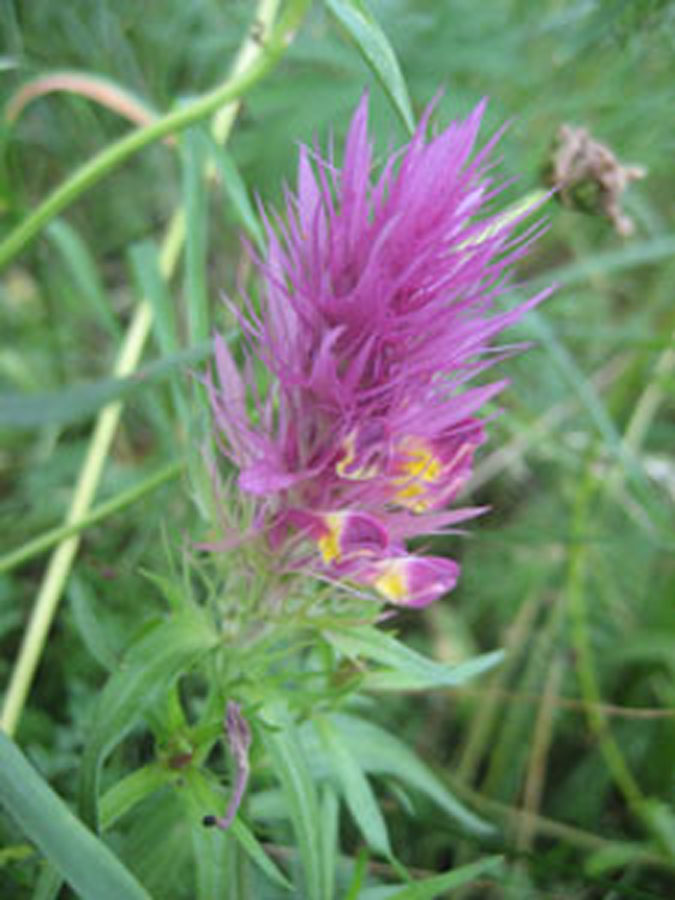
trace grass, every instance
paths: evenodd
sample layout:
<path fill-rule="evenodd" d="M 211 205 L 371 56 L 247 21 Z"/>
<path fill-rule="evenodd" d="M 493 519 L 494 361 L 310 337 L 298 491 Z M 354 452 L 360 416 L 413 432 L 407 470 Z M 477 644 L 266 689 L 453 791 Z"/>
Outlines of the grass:
<path fill-rule="evenodd" d="M 405 865 L 430 875 L 500 853 L 505 860 L 460 896 L 507 898 L 664 898 L 675 892 L 675 829 L 672 761 L 675 756 L 673 501 L 675 495 L 673 378 L 674 350 L 671 128 L 674 7 L 667 2 L 501 2 L 375 0 L 369 5 L 395 50 L 417 115 L 440 86 L 439 122 L 467 112 L 483 94 L 491 97 L 483 133 L 512 121 L 501 143 L 505 176 L 519 175 L 509 201 L 539 186 L 556 131 L 563 121 L 586 126 L 625 162 L 644 165 L 650 173 L 624 196 L 636 233 L 622 240 L 603 218 L 548 203 L 549 229 L 519 274 L 523 293 L 555 281 L 559 289 L 513 337 L 534 341 L 533 349 L 501 366 L 513 380 L 476 471 L 472 498 L 493 510 L 447 548 L 462 561 L 459 589 L 426 614 L 401 617 L 406 643 L 449 663 L 501 646 L 508 652 L 503 666 L 459 689 L 377 696 L 372 719 L 407 739 L 445 785 L 497 828 L 490 838 L 473 836 L 417 795 L 412 800 L 385 778 L 376 782 L 394 850 Z M 405 138 L 405 126 L 360 56 L 321 4 L 316 4 L 273 75 L 261 79 L 245 99 L 221 163 L 236 191 L 199 178 L 211 140 L 203 121 L 188 130 L 178 149 L 154 141 L 61 210 L 50 226 L 10 260 L 0 275 L 0 684 L 8 682 L 48 557 L 34 555 L 5 569 L 8 554 L 63 523 L 87 451 L 97 409 L 115 396 L 122 401 L 94 496 L 107 515 L 88 522 L 16 733 L 19 744 L 61 797 L 74 804 L 83 752 L 98 695 L 128 646 L 163 608 L 155 574 L 207 529 L 208 489 L 200 470 L 199 443 L 209 432 L 202 396 L 184 368 L 197 362 L 212 326 L 229 327 L 219 294 L 233 292 L 242 272 L 239 231 L 256 240 L 252 195 L 277 202 L 283 179 L 292 179 L 297 140 L 342 138 L 350 112 L 365 86 L 370 88 L 380 151 Z M 251 14 L 247 3 L 30 2 L 8 1 L 0 8 L 1 95 L 5 104 L 28 79 L 52 70 L 75 69 L 105 77 L 136 94 L 161 115 L 183 109 L 224 81 Z M 128 133 L 129 125 L 107 109 L 75 95 L 55 94 L 34 100 L 0 135 L 0 241 L 85 161 Z M 177 824 L 181 799 L 165 788 L 118 819 L 112 846 L 153 896 L 195 897 L 178 860 L 187 835 Z M 8 897 L 32 897 L 43 868 L 9 815 L 1 816 L 0 884 Z M 159 746 L 138 726 L 104 767 L 105 788 L 155 760 Z M 131 365 L 120 369 L 120 346 L 139 309 L 149 310 Z M 170 234 L 187 236 L 184 255 L 161 239 L 176 207 L 184 210 Z M 360 837 L 346 820 L 340 829 L 343 853 L 356 859 Z M 188 474 L 160 485 L 154 476 L 179 460 Z M 200 898 L 216 891 L 206 864 L 197 877 Z M 137 370 L 149 374 L 130 387 L 109 379 Z M 275 839 L 268 849 L 277 862 L 289 850 Z M 370 860 L 368 872 L 381 877 L 384 863 Z M 200 859 L 208 859 L 210 836 L 199 845 Z"/>

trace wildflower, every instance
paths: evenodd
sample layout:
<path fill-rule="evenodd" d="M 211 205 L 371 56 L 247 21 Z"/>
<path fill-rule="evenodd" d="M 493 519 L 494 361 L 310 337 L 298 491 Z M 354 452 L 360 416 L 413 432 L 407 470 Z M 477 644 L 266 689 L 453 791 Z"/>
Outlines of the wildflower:
<path fill-rule="evenodd" d="M 379 177 L 373 177 L 372 149 L 367 132 L 368 101 L 364 96 L 351 122 L 341 170 L 333 160 L 301 146 L 296 193 L 287 191 L 285 216 L 263 214 L 267 243 L 266 257 L 255 259 L 262 285 L 260 312 L 247 297 L 244 312 L 236 311 L 247 341 L 249 362 L 241 373 L 220 336 L 215 339 L 215 375 L 207 378 L 214 415 L 226 452 L 239 470 L 238 485 L 254 501 L 256 527 L 285 564 L 372 589 L 391 604 L 419 607 L 432 602 L 455 585 L 460 567 L 452 560 L 408 553 L 406 539 L 443 530 L 482 511 L 475 508 L 448 509 L 470 476 L 475 450 L 485 441 L 485 422 L 475 414 L 505 386 L 506 380 L 469 388 L 468 381 L 515 348 L 493 348 L 492 338 L 540 300 L 542 294 L 510 310 L 496 310 L 496 300 L 507 290 L 507 268 L 525 252 L 535 234 L 514 239 L 513 228 L 520 219 L 485 213 L 486 205 L 503 189 L 489 178 L 489 157 L 499 134 L 472 156 L 484 108 L 483 102 L 466 118 L 427 140 L 430 105 L 409 144 L 386 162 Z M 252 361 L 259 360 L 269 372 L 271 387 L 264 397 L 256 391 Z M 255 425 L 247 410 L 255 406 Z"/>

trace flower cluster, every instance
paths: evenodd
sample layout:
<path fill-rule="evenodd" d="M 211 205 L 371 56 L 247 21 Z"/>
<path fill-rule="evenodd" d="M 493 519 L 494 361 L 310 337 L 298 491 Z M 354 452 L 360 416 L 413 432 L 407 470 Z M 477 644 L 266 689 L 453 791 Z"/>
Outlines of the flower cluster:
<path fill-rule="evenodd" d="M 364 96 L 351 122 L 341 168 L 315 151 L 301 146 L 296 194 L 287 191 L 285 216 L 263 214 L 267 241 L 266 256 L 255 260 L 262 284 L 259 304 L 246 297 L 244 312 L 236 311 L 248 344 L 248 361 L 241 372 L 220 336 L 215 339 L 215 378 L 207 378 L 213 412 L 225 450 L 239 470 L 239 489 L 255 499 L 255 529 L 285 564 L 372 589 L 390 603 L 421 608 L 454 587 L 460 567 L 450 559 L 407 552 L 407 538 L 440 531 L 481 512 L 476 508 L 448 509 L 470 476 L 475 449 L 485 440 L 485 426 L 475 413 L 504 387 L 505 381 L 469 387 L 467 382 L 510 350 L 490 346 L 494 336 L 542 298 L 538 296 L 510 310 L 495 310 L 495 301 L 507 289 L 507 269 L 527 248 L 534 234 L 513 238 L 514 219 L 483 211 L 502 187 L 489 179 L 490 154 L 499 135 L 472 154 L 485 105 L 428 139 L 430 106 L 407 147 L 387 160 L 378 178 L 373 176 L 372 146 L 367 133 L 368 101 Z M 256 388 L 256 359 L 268 369 L 270 388 L 261 397 Z"/>

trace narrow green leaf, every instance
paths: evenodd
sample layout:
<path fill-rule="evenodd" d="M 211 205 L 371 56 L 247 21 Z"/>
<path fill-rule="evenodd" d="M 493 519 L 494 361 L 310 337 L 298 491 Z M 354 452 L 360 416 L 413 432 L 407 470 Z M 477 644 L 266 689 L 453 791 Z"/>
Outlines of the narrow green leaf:
<path fill-rule="evenodd" d="M 660 844 L 671 860 L 675 861 L 675 812 L 665 801 L 655 798 L 648 798 L 643 804 L 641 810 L 642 818 L 649 826 L 654 837 Z"/>
<path fill-rule="evenodd" d="M 193 768 L 188 767 L 183 776 L 183 785 L 179 795 L 185 811 L 192 847 L 196 878 L 195 900 L 209 900 L 225 896 L 227 884 L 232 882 L 236 877 L 235 873 L 228 870 L 233 861 L 232 854 L 227 851 L 232 836 L 216 828 L 205 828 L 202 822 L 204 815 L 218 809 L 222 802 L 222 798 L 209 782 L 206 776 Z"/>
<path fill-rule="evenodd" d="M 153 325 L 156 331 L 158 343 L 163 356 L 167 357 L 176 352 L 179 346 L 173 301 L 166 283 L 161 274 L 158 251 L 153 241 L 147 240 L 133 246 L 128 253 L 133 275 L 141 296 L 148 299 L 154 311 Z"/>
<path fill-rule="evenodd" d="M 362 0 L 324 0 L 328 9 L 353 41 L 367 64 L 379 80 L 409 133 L 413 134 L 415 127 L 414 117 L 407 88 L 396 56 L 386 36 L 375 19 Z"/>
<path fill-rule="evenodd" d="M 153 309 L 153 326 L 162 357 L 170 358 L 179 352 L 180 343 L 173 301 L 166 282 L 161 273 L 158 250 L 152 241 L 145 241 L 132 247 L 129 256 L 134 279 L 137 283 L 139 296 L 148 300 Z M 190 415 L 186 394 L 185 374 L 175 372 L 171 382 L 171 390 L 174 408 L 187 434 Z"/>
<path fill-rule="evenodd" d="M 85 242 L 73 227 L 63 220 L 56 219 L 46 227 L 46 234 L 61 255 L 82 297 L 96 313 L 100 323 L 113 338 L 121 337 L 121 330 L 113 312 L 94 259 Z"/>
<path fill-rule="evenodd" d="M 334 726 L 327 718 L 323 717 L 314 722 L 323 743 L 334 766 L 334 770 L 343 791 L 347 805 L 354 820 L 370 848 L 376 852 L 388 858 L 393 857 L 386 825 L 374 793 L 357 759 L 352 753 L 348 745 Z"/>
<path fill-rule="evenodd" d="M 328 640 L 347 657 L 368 659 L 386 666 L 387 670 L 367 673 L 364 680 L 366 686 L 373 689 L 424 689 L 457 686 L 497 665 L 503 659 L 503 651 L 497 651 L 477 657 L 455 666 L 443 665 L 421 655 L 380 629 L 365 627 L 357 631 L 333 631 L 328 634 Z"/>
<path fill-rule="evenodd" d="M 673 633 L 658 631 L 653 628 L 644 628 L 634 636 L 627 635 L 625 640 L 618 642 L 612 647 L 607 647 L 607 651 L 615 665 L 629 665 L 638 663 L 644 665 L 661 665 L 668 668 L 675 674 L 675 655 L 673 651 Z"/>
<path fill-rule="evenodd" d="M 402 742 L 382 728 L 355 716 L 344 714 L 334 714 L 330 719 L 364 772 L 391 776 L 428 797 L 469 832 L 482 835 L 493 833 L 494 829 L 470 811 L 450 793 L 442 781 Z M 306 724 L 299 730 L 307 760 L 311 760 L 313 776 L 318 779 L 330 777 L 333 773 L 331 760 L 327 757 L 314 728 Z"/>
<path fill-rule="evenodd" d="M 254 834 L 239 818 L 235 818 L 230 827 L 232 834 L 250 858 L 270 880 L 289 892 L 294 890 L 292 885 L 266 853 Z"/>
<path fill-rule="evenodd" d="M 367 889 L 360 896 L 360 900 L 435 900 L 447 891 L 471 883 L 488 872 L 492 872 L 500 868 L 503 862 L 503 856 L 491 856 L 474 863 L 468 864 L 444 874 L 416 881 L 402 888 L 392 887 L 382 887 Z"/>
<path fill-rule="evenodd" d="M 55 424 L 68 424 L 94 414 L 104 405 L 133 391 L 148 387 L 174 373 L 177 369 L 202 360 L 212 352 L 211 342 L 209 341 L 143 367 L 133 376 L 122 378 L 107 378 L 72 386 L 56 391 L 0 394 L 0 426 L 21 429 L 29 429 Z"/>
<path fill-rule="evenodd" d="M 639 865 L 640 861 L 644 859 L 645 853 L 649 853 L 653 848 L 646 844 L 615 841 L 589 854 L 584 863 L 584 871 L 589 878 L 598 878 L 612 872 L 634 864 Z"/>
<path fill-rule="evenodd" d="M 315 785 L 310 774 L 295 728 L 291 721 L 282 716 L 281 721 L 273 723 L 274 731 L 266 729 L 262 735 L 274 770 L 285 796 L 302 863 L 306 889 L 303 895 L 310 900 L 324 900 L 325 896 L 322 873 L 321 844 L 317 824 L 319 820 L 319 806 Z"/>
<path fill-rule="evenodd" d="M 98 663 L 109 673 L 117 667 L 119 660 L 109 634 L 100 618 L 97 614 L 95 602 L 89 589 L 80 578 L 75 575 L 71 579 L 67 589 L 67 593 L 76 626 L 89 652 Z"/>
<path fill-rule="evenodd" d="M 553 283 L 565 287 L 586 282 L 595 276 L 609 274 L 671 258 L 675 255 L 675 234 L 669 233 L 660 235 L 641 241 L 637 240 L 625 243 L 620 249 L 591 254 L 581 259 L 547 271 L 544 275 L 525 283 L 524 287 L 530 292 L 534 292 Z"/>
<path fill-rule="evenodd" d="M 200 848 L 204 843 L 207 857 L 215 850 L 220 857 L 224 857 L 224 846 L 227 841 L 234 839 L 254 864 L 275 884 L 289 892 L 293 890 L 293 886 L 266 853 L 252 832 L 241 820 L 238 814 L 226 832 L 216 829 L 205 829 L 202 823 L 203 814 L 214 813 L 224 804 L 223 796 L 209 781 L 205 775 L 195 770 L 188 770 L 185 774 L 185 787 L 184 798 L 186 802 L 195 844 L 196 864 L 198 868 L 204 866 L 204 860 L 199 859 Z M 212 890 L 209 896 L 218 897 L 223 896 L 223 891 Z M 206 883 L 206 872 L 201 876 Z"/>
<path fill-rule="evenodd" d="M 63 885 L 63 878 L 58 869 L 54 867 L 53 863 L 48 862 L 41 872 L 34 889 L 31 900 L 56 900 Z"/>
<path fill-rule="evenodd" d="M 130 816 L 124 824 L 123 849 L 125 862 L 138 876 L 156 900 L 185 895 L 184 889 L 191 862 L 190 836 L 185 821 L 178 791 L 166 788 L 157 792 L 141 805 L 135 815 Z"/>
<path fill-rule="evenodd" d="M 249 196 L 248 190 L 232 156 L 227 150 L 211 140 L 210 149 L 216 164 L 222 183 L 222 187 L 230 201 L 238 221 L 245 230 L 248 236 L 255 242 L 259 249 L 264 246 L 264 238 L 261 226 L 257 215 Z"/>
<path fill-rule="evenodd" d="M 364 847 L 357 855 L 353 868 L 351 880 L 346 894 L 344 900 L 359 900 L 363 895 L 362 885 L 368 874 L 368 868 L 369 856 Z"/>
<path fill-rule="evenodd" d="M 115 822 L 127 813 L 148 796 L 167 784 L 171 776 L 167 770 L 156 763 L 152 763 L 133 772 L 116 783 L 102 796 L 100 804 L 100 813 L 101 831 L 104 832 L 113 826 Z"/>
<path fill-rule="evenodd" d="M 320 818 L 321 824 L 321 847 L 323 863 L 325 900 L 333 900 L 335 893 L 335 880 L 338 861 L 339 843 L 339 813 L 340 809 L 337 793 L 328 783 L 322 787 L 321 796 Z"/>
<path fill-rule="evenodd" d="M 186 612 L 176 615 L 156 626 L 131 648 L 123 665 L 108 681 L 99 699 L 83 757 L 80 787 L 80 810 L 85 821 L 96 828 L 98 820 L 97 809 L 99 772 L 105 757 L 123 738 L 140 716 L 164 693 L 175 678 L 216 645 L 219 636 L 201 615 Z"/>
<path fill-rule="evenodd" d="M 84 897 L 99 900 L 150 900 L 150 896 L 132 875 L 102 842 L 95 837 L 74 815 L 28 762 L 19 749 L 4 733 L 0 733 L 0 799 L 25 832 L 27 836 L 58 869 L 74 890 Z"/>

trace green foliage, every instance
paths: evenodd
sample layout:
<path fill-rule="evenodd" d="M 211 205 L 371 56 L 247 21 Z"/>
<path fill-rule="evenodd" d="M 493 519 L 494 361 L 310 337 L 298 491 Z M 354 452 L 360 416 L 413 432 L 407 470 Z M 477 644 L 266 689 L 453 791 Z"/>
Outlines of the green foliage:
<path fill-rule="evenodd" d="M 123 896 L 133 900 L 148 900 L 149 895 L 119 862 L 103 843 L 95 838 L 73 815 L 67 807 L 31 766 L 11 740 L 0 733 L 0 798 L 5 806 L 46 857 L 58 867 L 64 877 L 79 894 L 85 897 L 96 896 L 106 900 Z"/>
<path fill-rule="evenodd" d="M 663 2 L 471 2 L 467 0 L 333 0 L 283 3 L 281 25 L 253 75 L 213 99 L 252 20 L 251 3 L 7 2 L 0 5 L 2 107 L 38 75 L 73 68 L 130 91 L 161 118 L 141 131 L 81 95 L 57 93 L 35 99 L 0 130 L 0 482 L 0 677 L 8 684 L 40 579 L 45 549 L 72 531 L 47 532 L 63 519 L 96 413 L 112 400 L 124 403 L 124 419 L 107 456 L 98 504 L 80 531 L 84 539 L 17 733 L 19 747 L 0 734 L 0 894 L 19 899 L 57 897 L 63 879 L 82 896 L 194 898 L 391 898 L 668 897 L 675 889 L 673 534 L 673 258 L 671 137 L 673 5 Z M 256 202 L 278 202 L 283 180 L 293 177 L 297 140 L 341 143 L 349 114 L 365 88 L 369 90 L 379 152 L 401 141 L 439 87 L 438 123 L 466 113 L 485 93 L 491 97 L 483 137 L 508 118 L 500 174 L 521 177 L 503 196 L 514 202 L 539 185 L 560 123 L 584 125 L 624 162 L 643 164 L 650 173 L 623 196 L 637 233 L 621 240 L 604 219 L 548 203 L 549 229 L 517 275 L 523 297 L 555 281 L 558 292 L 512 334 L 536 346 L 501 365 L 513 382 L 475 473 L 472 501 L 493 508 L 463 539 L 435 538 L 436 550 L 462 557 L 462 580 L 444 606 L 376 625 L 366 603 L 316 586 L 295 584 L 263 623 L 256 591 L 242 574 L 265 566 L 251 551 L 204 556 L 198 543 L 218 540 L 221 515 L 246 522 L 232 495 L 216 491 L 200 454 L 210 435 L 200 387 L 185 371 L 203 371 L 213 326 L 238 339 L 220 294 L 255 289 L 241 255 L 239 229 L 260 249 L 263 235 Z M 225 811 L 236 775 L 221 721 L 227 700 L 237 700 L 253 732 L 247 795 L 228 832 L 203 828 L 202 817 Z M 143 298 L 151 313 L 150 347 L 131 376 L 112 373 L 123 335 Z M 245 102 L 226 148 L 206 129 L 208 114 L 246 88 Z M 175 207 L 186 236 L 184 253 L 160 236 Z M 190 474 L 176 483 L 176 458 Z"/>

